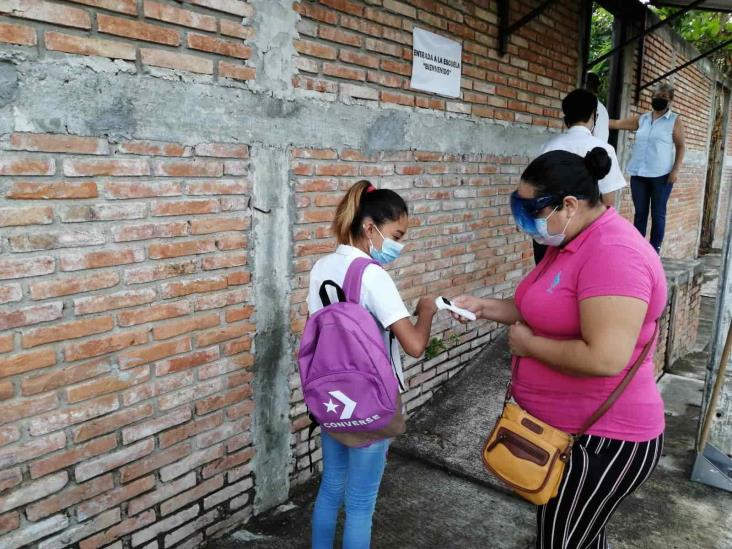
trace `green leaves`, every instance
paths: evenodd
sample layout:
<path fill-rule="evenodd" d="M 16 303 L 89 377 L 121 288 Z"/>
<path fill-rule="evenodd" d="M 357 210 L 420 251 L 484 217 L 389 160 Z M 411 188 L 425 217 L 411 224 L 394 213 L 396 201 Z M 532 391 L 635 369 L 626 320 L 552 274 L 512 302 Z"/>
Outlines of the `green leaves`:
<path fill-rule="evenodd" d="M 707 51 L 732 38 L 732 14 L 728 13 L 695 10 L 691 10 L 671 23 L 672 28 L 701 52 Z M 732 76 L 732 44 L 712 54 L 709 59 L 715 64 L 722 74 Z M 657 12 L 658 16 L 664 19 L 669 17 L 678 11 L 678 8 L 652 8 Z"/>
<path fill-rule="evenodd" d="M 598 58 L 610 51 L 613 47 L 613 24 L 614 18 L 612 14 L 597 4 L 595 4 L 592 17 L 592 24 L 590 42 L 590 52 L 589 57 L 590 61 Z M 600 99 L 603 103 L 607 103 L 608 85 L 608 80 L 607 78 L 611 59 L 607 59 L 592 67 L 591 71 L 598 75 L 601 83 L 598 95 Z"/>
<path fill-rule="evenodd" d="M 732 38 L 732 14 L 719 12 L 696 10 L 691 10 L 672 22 L 671 27 L 687 41 L 693 45 L 701 52 L 707 51 Z M 593 10 L 589 60 L 594 60 L 611 50 L 613 46 L 613 26 L 614 16 L 595 2 Z M 716 65 L 721 74 L 732 77 L 732 44 L 709 55 L 709 60 Z M 599 95 L 601 101 L 607 102 L 608 85 L 607 78 L 610 63 L 608 59 L 594 66 L 591 71 L 600 76 L 601 84 Z M 665 19 L 677 12 L 680 8 L 661 8 L 651 7 L 661 19 Z"/>

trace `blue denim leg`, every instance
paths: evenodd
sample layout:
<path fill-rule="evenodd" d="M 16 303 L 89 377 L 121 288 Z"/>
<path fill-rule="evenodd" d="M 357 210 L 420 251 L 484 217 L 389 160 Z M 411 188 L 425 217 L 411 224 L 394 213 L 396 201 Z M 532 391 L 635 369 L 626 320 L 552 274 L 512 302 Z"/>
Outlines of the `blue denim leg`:
<path fill-rule="evenodd" d="M 631 193 L 635 211 L 634 216 L 634 225 L 641 235 L 645 238 L 647 229 L 647 225 L 652 189 L 649 178 L 638 176 L 631 176 Z"/>
<path fill-rule="evenodd" d="M 343 549 L 368 549 L 370 545 L 372 521 L 379 489 L 385 466 L 389 442 L 388 438 L 364 448 L 353 448 L 349 450 L 349 459 L 345 498 L 346 516 Z"/>
<path fill-rule="evenodd" d="M 668 174 L 654 178 L 650 178 L 652 191 L 651 202 L 651 217 L 652 221 L 650 243 L 659 254 L 664 239 L 667 205 L 670 196 L 673 189 L 673 184 L 668 184 Z"/>
<path fill-rule="evenodd" d="M 323 457 L 323 471 L 312 517 L 312 535 L 311 540 L 313 549 L 332 549 L 334 540 L 338 514 L 344 499 L 346 480 L 348 469 L 348 458 L 349 448 L 338 442 L 323 431 L 321 435 L 321 442 Z"/>
<path fill-rule="evenodd" d="M 386 461 L 389 440 L 384 440 L 363 448 L 348 448 L 329 436 L 327 432 L 321 434 L 323 457 L 323 472 L 312 518 L 312 549 L 333 549 L 338 514 L 345 498 L 346 516 L 343 549 L 369 549 L 370 543 L 372 518 Z"/>

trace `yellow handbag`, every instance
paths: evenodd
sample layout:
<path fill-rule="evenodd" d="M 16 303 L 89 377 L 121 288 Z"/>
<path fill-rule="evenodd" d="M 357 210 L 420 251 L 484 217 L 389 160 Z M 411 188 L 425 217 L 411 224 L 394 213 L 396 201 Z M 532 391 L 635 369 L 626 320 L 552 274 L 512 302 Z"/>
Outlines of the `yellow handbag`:
<path fill-rule="evenodd" d="M 482 457 L 485 468 L 525 499 L 537 505 L 543 505 L 557 495 L 563 476 L 566 464 L 570 458 L 573 444 L 597 421 L 601 418 L 620 396 L 645 360 L 658 333 L 657 324 L 654 335 L 644 347 L 643 351 L 617 387 L 574 436 L 548 425 L 522 409 L 514 402 L 510 402 L 512 397 L 511 382 L 508 383 L 503 411 L 483 447 Z M 517 374 L 520 359 L 517 359 L 516 368 Z"/>

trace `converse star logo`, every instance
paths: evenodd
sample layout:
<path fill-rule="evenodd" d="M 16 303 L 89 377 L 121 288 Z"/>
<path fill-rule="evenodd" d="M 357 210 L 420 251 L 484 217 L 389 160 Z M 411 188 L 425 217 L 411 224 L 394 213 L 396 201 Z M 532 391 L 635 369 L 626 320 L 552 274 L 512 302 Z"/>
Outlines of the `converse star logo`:
<path fill-rule="evenodd" d="M 331 398 L 327 403 L 322 403 L 326 406 L 328 414 L 329 413 L 337 413 L 337 410 L 338 404 L 335 404 Z"/>
<path fill-rule="evenodd" d="M 346 420 L 351 418 L 357 404 L 357 402 L 351 399 L 341 391 L 338 390 L 334 391 L 330 391 L 328 394 L 343 404 L 344 408 L 342 413 L 339 419 Z"/>

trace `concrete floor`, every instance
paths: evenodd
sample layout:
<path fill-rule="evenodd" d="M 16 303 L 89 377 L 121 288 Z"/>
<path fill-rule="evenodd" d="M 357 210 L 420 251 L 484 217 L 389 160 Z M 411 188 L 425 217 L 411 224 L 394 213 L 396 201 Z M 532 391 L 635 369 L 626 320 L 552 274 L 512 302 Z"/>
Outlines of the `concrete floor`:
<path fill-rule="evenodd" d="M 479 453 L 482 441 L 500 408 L 506 377 L 507 351 L 504 339 L 488 348 L 410 421 L 409 432 L 393 444 L 374 519 L 372 547 L 376 549 L 459 548 L 524 549 L 534 545 L 534 508 L 508 492 L 482 469 Z M 714 281 L 715 259 L 707 258 L 711 275 L 705 286 L 698 344 L 695 352 L 681 360 L 661 379 L 660 386 L 666 405 L 666 447 L 658 468 L 647 484 L 623 503 L 609 525 L 609 537 L 614 549 L 732 549 L 732 494 L 689 481 L 689 477 L 694 458 L 694 439 L 697 428 L 703 382 L 707 363 L 716 292 Z M 296 490 L 290 502 L 278 510 L 255 518 L 223 540 L 210 540 L 208 549 L 293 549 L 309 547 L 309 521 L 318 480 Z"/>

